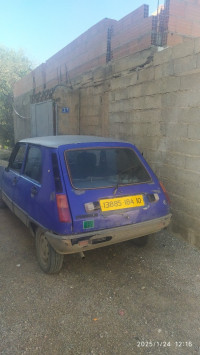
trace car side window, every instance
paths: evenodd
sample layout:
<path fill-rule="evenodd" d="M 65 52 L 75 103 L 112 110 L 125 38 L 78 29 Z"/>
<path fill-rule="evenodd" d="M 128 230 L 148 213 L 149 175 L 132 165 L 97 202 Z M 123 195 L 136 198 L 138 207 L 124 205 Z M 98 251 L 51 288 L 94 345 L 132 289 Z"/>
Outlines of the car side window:
<path fill-rule="evenodd" d="M 32 179 L 36 180 L 37 182 L 41 182 L 42 164 L 42 157 L 41 148 L 36 146 L 30 146 L 28 152 L 24 170 L 24 174 Z"/>
<path fill-rule="evenodd" d="M 9 164 L 9 168 L 18 172 L 22 171 L 21 170 L 25 155 L 26 149 L 26 145 L 24 144 L 17 144 L 14 149 L 11 156 Z"/>

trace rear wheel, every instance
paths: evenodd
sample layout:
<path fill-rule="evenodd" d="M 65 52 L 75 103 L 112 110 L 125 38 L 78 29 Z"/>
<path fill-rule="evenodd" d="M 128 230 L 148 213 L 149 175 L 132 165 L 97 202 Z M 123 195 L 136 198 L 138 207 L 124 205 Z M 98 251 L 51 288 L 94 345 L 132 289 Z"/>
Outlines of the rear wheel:
<path fill-rule="evenodd" d="M 36 252 L 38 261 L 41 268 L 45 273 L 49 274 L 53 274 L 57 273 L 61 270 L 63 262 L 64 257 L 62 254 L 58 254 L 52 247 L 49 243 L 47 239 L 43 230 L 39 228 L 36 233 Z"/>
<path fill-rule="evenodd" d="M 143 247 L 147 245 L 149 238 L 148 234 L 147 236 L 140 237 L 135 239 L 133 239 L 133 244 L 139 247 Z"/>

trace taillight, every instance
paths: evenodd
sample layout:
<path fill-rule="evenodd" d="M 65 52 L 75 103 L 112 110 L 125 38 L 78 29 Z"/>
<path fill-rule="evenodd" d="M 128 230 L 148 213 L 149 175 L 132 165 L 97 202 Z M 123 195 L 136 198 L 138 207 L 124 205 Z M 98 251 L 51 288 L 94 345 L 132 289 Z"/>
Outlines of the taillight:
<path fill-rule="evenodd" d="M 163 192 L 165 196 L 168 203 L 170 204 L 170 199 L 168 194 L 162 182 L 159 182 Z"/>
<path fill-rule="evenodd" d="M 62 194 L 56 194 L 56 199 L 58 211 L 59 221 L 62 222 L 71 223 L 71 217 L 68 203 L 66 195 Z"/>

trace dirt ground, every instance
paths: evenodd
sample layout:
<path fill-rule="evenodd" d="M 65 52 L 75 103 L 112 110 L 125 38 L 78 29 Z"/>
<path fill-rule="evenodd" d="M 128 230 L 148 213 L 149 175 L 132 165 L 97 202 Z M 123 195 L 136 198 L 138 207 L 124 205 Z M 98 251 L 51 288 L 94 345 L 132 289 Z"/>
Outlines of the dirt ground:
<path fill-rule="evenodd" d="M 39 268 L 35 255 L 34 240 L 19 220 L 7 209 L 0 209 L 0 355 L 31 354 L 61 355 L 66 354 L 97 355 L 104 354 L 108 355 L 151 354 L 200 354 L 200 252 L 164 231 L 152 236 L 148 245 L 144 248 L 137 248 L 131 241 L 109 247 L 87 252 L 84 261 L 77 255 L 65 256 L 64 266 L 59 275 L 46 275 Z"/>

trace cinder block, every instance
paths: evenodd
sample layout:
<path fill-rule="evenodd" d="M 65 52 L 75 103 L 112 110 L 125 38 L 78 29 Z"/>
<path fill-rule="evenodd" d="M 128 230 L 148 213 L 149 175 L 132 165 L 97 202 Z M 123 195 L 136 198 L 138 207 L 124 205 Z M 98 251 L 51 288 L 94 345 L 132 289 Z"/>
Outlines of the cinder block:
<path fill-rule="evenodd" d="M 154 123 L 149 123 L 149 125 L 145 124 L 145 126 L 144 125 L 143 123 L 144 128 L 145 127 L 146 127 L 144 131 L 145 133 L 145 135 L 152 137 L 161 137 L 160 125 L 156 123 L 152 124 Z M 140 125 L 142 126 L 141 123 Z"/>
<path fill-rule="evenodd" d="M 172 48 L 163 48 L 163 50 L 159 51 L 156 53 L 155 52 L 153 60 L 154 66 L 156 66 L 162 64 L 169 61 L 170 59 L 171 61 L 172 55 Z"/>
<path fill-rule="evenodd" d="M 145 109 L 145 98 L 143 97 L 137 97 L 139 98 L 134 98 L 131 100 L 130 100 L 132 103 L 131 108 L 135 110 L 140 110 Z"/>
<path fill-rule="evenodd" d="M 136 77 L 134 76 L 136 75 L 129 75 L 121 76 L 120 74 L 120 77 L 112 77 L 110 82 L 111 86 L 110 85 L 111 90 L 115 90 L 121 88 L 121 89 L 126 88 L 128 88 L 131 84 L 132 86 L 132 82 L 136 83 L 137 79 L 137 77 L 134 81 L 132 76 Z"/>
<path fill-rule="evenodd" d="M 147 124 L 151 123 L 160 125 L 159 124 L 159 123 L 161 116 L 161 110 L 159 109 L 148 109 L 144 108 L 143 110 L 136 110 L 134 108 L 131 112 L 132 121 L 135 122 L 147 123 Z M 133 102 L 134 104 L 134 100 L 132 100 Z"/>
<path fill-rule="evenodd" d="M 188 75 L 181 76 L 180 81 L 180 89 L 183 90 L 196 90 L 196 89 L 200 90 L 200 68 L 196 70 L 195 73 L 191 73 Z"/>
<path fill-rule="evenodd" d="M 128 98 L 135 98 L 139 97 L 144 96 L 143 89 L 144 89 L 142 84 L 138 84 L 138 85 L 129 86 L 128 89 Z"/>
<path fill-rule="evenodd" d="M 195 40 L 193 39 L 188 39 L 187 41 L 182 44 L 180 44 L 172 48 L 172 57 L 173 59 L 182 58 L 184 57 L 193 55 L 195 51 Z"/>
<path fill-rule="evenodd" d="M 200 118 L 199 120 L 199 124 L 193 125 L 189 124 L 191 125 L 188 125 L 188 138 L 194 140 L 198 140 L 200 143 Z M 200 155 L 200 150 L 199 152 L 199 157 Z"/>
<path fill-rule="evenodd" d="M 168 107 L 165 112 L 164 110 L 163 112 L 167 114 L 163 116 L 163 120 L 169 120 L 169 118 L 175 122 L 176 122 L 181 125 L 182 124 L 199 124 L 199 107 L 179 107 L 173 106 L 175 107 Z"/>
<path fill-rule="evenodd" d="M 179 138 L 175 140 L 170 140 L 169 144 L 171 152 L 172 151 L 174 151 L 182 154 L 195 156 L 199 156 L 200 148 L 200 140 L 182 139 Z"/>
<path fill-rule="evenodd" d="M 140 123 L 133 123 L 132 125 L 133 129 L 132 129 L 134 137 L 135 135 L 138 136 L 143 137 L 143 140 L 146 135 L 147 137 L 148 130 L 148 126 L 146 124 Z"/>
<path fill-rule="evenodd" d="M 144 104 L 143 109 L 150 109 L 161 108 L 161 95 L 159 94 L 155 95 L 149 96 L 144 97 Z"/>
<path fill-rule="evenodd" d="M 180 77 L 170 76 L 166 77 L 165 77 L 159 81 L 160 92 L 165 93 L 177 91 L 181 90 L 180 89 Z"/>
<path fill-rule="evenodd" d="M 199 218 L 200 208 L 198 202 L 197 204 L 195 200 L 192 201 L 187 197 L 175 194 L 173 196 L 173 209 L 177 210 L 181 210 L 181 211 L 189 216 L 193 216 L 196 220 L 197 219 Z M 184 186 L 185 190 L 188 190 L 185 188 Z"/>
<path fill-rule="evenodd" d="M 177 59 L 174 60 L 174 74 L 180 74 L 190 72 L 196 69 L 197 67 L 197 57 L 193 55 L 190 55 L 185 57 Z"/>
<path fill-rule="evenodd" d="M 197 210 L 200 212 L 200 207 L 198 202 L 199 202 L 196 197 L 200 192 L 200 188 L 197 188 L 196 192 L 197 194 L 196 196 L 194 189 L 188 189 L 186 185 L 181 183 L 182 182 L 173 182 L 170 187 L 170 196 L 174 196 L 174 200 L 173 206 L 174 208 L 176 207 L 183 212 L 189 216 L 190 216 L 190 212 L 187 207 L 187 203 L 191 204 L 193 201 L 194 206 L 196 205 Z M 175 201 L 176 199 L 175 197 L 179 197 L 180 200 L 182 197 L 182 204 L 181 202 L 178 206 Z"/>
<path fill-rule="evenodd" d="M 150 49 L 144 50 L 138 53 L 135 53 L 127 57 L 121 59 L 114 62 L 114 74 L 117 73 L 127 70 L 131 71 L 130 72 L 134 71 L 137 67 L 140 67 L 146 63 L 147 63 L 149 59 L 148 58 L 154 54 L 155 49 L 151 48 Z"/>
<path fill-rule="evenodd" d="M 165 153 L 164 163 L 170 166 L 175 168 L 176 169 L 177 167 L 181 168 L 185 168 L 186 164 L 186 156 L 182 154 L 179 154 L 175 152 L 171 152 L 167 151 L 166 155 Z M 169 178 L 171 177 L 167 174 L 166 176 Z M 161 164 L 162 166 L 162 161 Z"/>
<path fill-rule="evenodd" d="M 115 98 L 116 102 L 118 100 L 123 100 L 128 99 L 128 88 L 123 88 L 125 89 L 120 89 L 116 91 L 115 92 Z"/>
<path fill-rule="evenodd" d="M 190 156 L 185 158 L 186 160 L 185 168 L 188 170 L 200 173 L 200 155 L 198 156 Z M 199 199 L 199 204 L 200 202 L 200 197 Z"/>
<path fill-rule="evenodd" d="M 151 67 L 145 68 L 139 71 L 139 77 L 138 82 L 153 81 L 155 77 L 155 71 L 154 67 L 150 66 Z"/>
<path fill-rule="evenodd" d="M 137 136 L 140 142 L 140 144 L 142 147 L 142 149 L 154 149 L 156 150 L 158 148 L 159 142 L 160 139 L 158 137 L 144 136 L 143 135 L 143 140 L 141 140 L 141 136 L 139 137 Z"/>
<path fill-rule="evenodd" d="M 162 122 L 160 128 L 162 136 L 163 135 L 167 137 L 168 137 L 169 142 L 171 139 L 175 139 L 176 137 L 183 138 L 187 138 L 188 136 L 188 125 L 186 124 L 181 124 L 171 121 L 173 122 L 170 122 L 166 120 L 167 121 Z"/>
<path fill-rule="evenodd" d="M 155 69 L 155 80 L 165 77 L 171 76 L 174 75 L 174 64 L 173 60 L 170 59 L 169 62 L 164 63 L 161 65 L 156 66 Z"/>
<path fill-rule="evenodd" d="M 109 107 L 109 112 L 111 113 L 120 112 L 121 110 L 121 105 L 120 101 L 113 101 L 115 102 L 110 102 Z"/>

